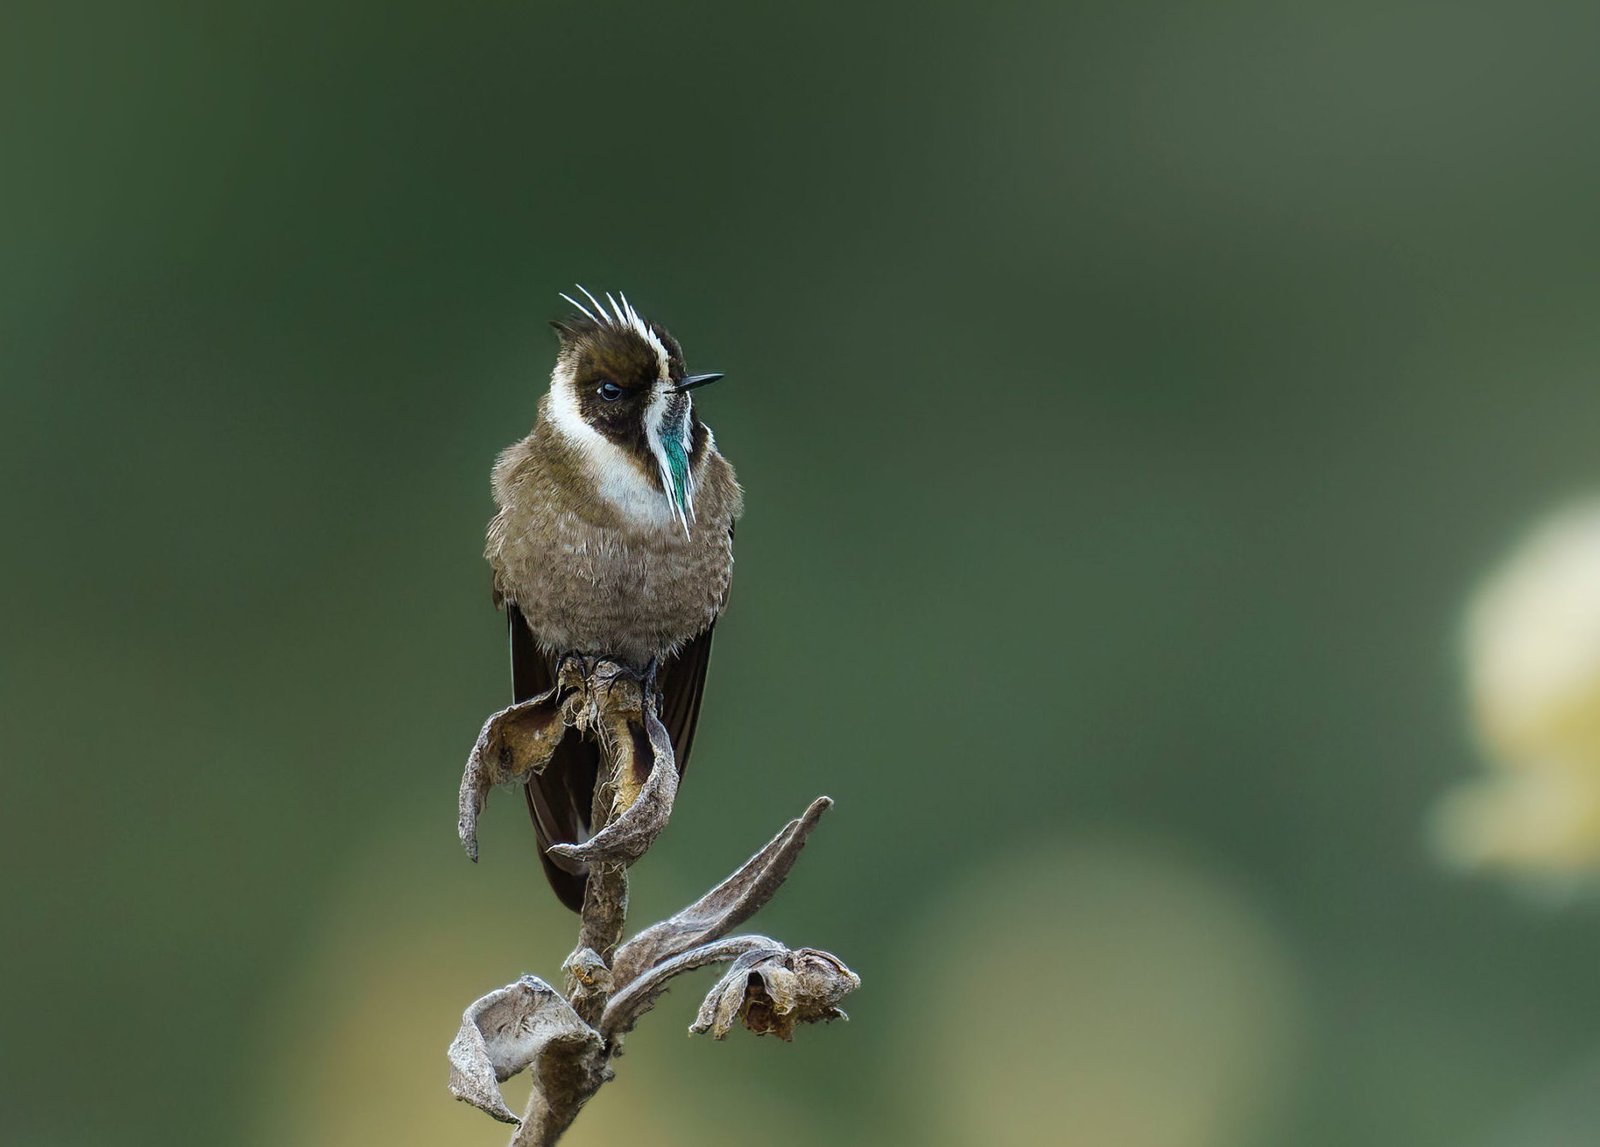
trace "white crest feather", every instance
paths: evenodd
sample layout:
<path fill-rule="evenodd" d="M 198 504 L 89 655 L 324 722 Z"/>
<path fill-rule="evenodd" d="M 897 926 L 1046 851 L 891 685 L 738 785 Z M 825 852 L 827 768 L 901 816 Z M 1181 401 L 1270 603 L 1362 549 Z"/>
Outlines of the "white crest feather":
<path fill-rule="evenodd" d="M 630 331 L 643 338 L 656 354 L 659 370 L 659 382 L 670 382 L 669 355 L 663 342 L 651 327 L 627 301 L 625 295 L 619 292 L 620 302 L 608 291 L 604 296 L 610 304 L 610 311 L 581 283 L 577 288 L 588 298 L 594 309 L 586 307 L 565 293 L 560 293 L 560 297 L 575 307 L 597 325 Z"/>
<path fill-rule="evenodd" d="M 609 323 L 609 318 L 606 314 L 605 309 L 588 289 L 578 283 L 578 289 L 590 300 L 598 314 L 596 321 L 603 324 Z"/>
<path fill-rule="evenodd" d="M 576 308 L 591 320 L 598 324 L 600 320 L 596 319 L 594 315 L 585 307 L 570 296 L 563 292 L 558 296 Z"/>

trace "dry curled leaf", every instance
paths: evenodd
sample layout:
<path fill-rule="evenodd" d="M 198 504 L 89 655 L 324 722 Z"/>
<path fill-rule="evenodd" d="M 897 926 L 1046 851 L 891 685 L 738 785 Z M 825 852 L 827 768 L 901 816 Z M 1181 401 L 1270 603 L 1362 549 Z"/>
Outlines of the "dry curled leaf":
<path fill-rule="evenodd" d="M 478 858 L 477 823 L 493 786 L 523 783 L 544 770 L 564 737 L 579 736 L 598 740 L 612 766 L 606 789 L 613 797 L 605 828 L 583 844 L 558 844 L 550 852 L 583 863 L 616 862 L 630 864 L 648 849 L 670 818 L 679 778 L 669 736 L 657 714 L 652 679 L 609 659 L 569 656 L 558 666 L 557 685 L 546 693 L 492 714 L 481 731 L 464 769 L 458 797 L 458 834 L 471 859 Z"/>
<path fill-rule="evenodd" d="M 600 715 L 608 724 L 604 743 L 617 760 L 614 804 L 608 824 L 583 844 L 559 844 L 549 849 L 549 853 L 585 863 L 616 862 L 631 864 L 646 852 L 669 821 L 678 788 L 678 772 L 668 733 L 652 706 L 605 711 Z"/>
<path fill-rule="evenodd" d="M 801 817 L 790 822 L 767 844 L 724 881 L 695 902 L 668 919 L 643 930 L 619 948 L 612 963 L 614 981 L 620 991 L 647 970 L 729 933 L 765 905 L 783 884 L 820 817 L 832 806 L 832 800 L 824 795 L 815 799 Z"/>
<path fill-rule="evenodd" d="M 465 765 L 458 798 L 458 835 L 471 860 L 478 860 L 477 823 L 493 785 L 519 783 L 544 770 L 566 732 L 555 690 L 537 697 L 508 707 L 492 715 L 484 725 Z"/>
<path fill-rule="evenodd" d="M 784 948 L 776 941 L 760 935 L 742 935 L 718 940 L 696 947 L 652 967 L 610 998 L 597 1025 L 608 1043 L 625 1035 L 666 990 L 677 976 L 702 967 L 734 960 L 751 952 L 781 952 Z"/>
<path fill-rule="evenodd" d="M 756 949 L 740 957 L 707 995 L 689 1032 L 698 1034 L 710 1031 L 714 1039 L 724 1039 L 737 1019 L 756 1035 L 773 1034 L 786 1041 L 792 1040 L 796 1024 L 848 1017 L 835 1005 L 860 985 L 860 978 L 833 954 L 811 948 L 790 949 Z"/>
<path fill-rule="evenodd" d="M 526 974 L 512 984 L 482 996 L 466 1009 L 459 1032 L 448 1051 L 451 1068 L 449 1087 L 452 1094 L 506 1123 L 522 1122 L 506 1106 L 498 1084 L 532 1065 L 539 1087 L 559 1080 L 568 1064 L 576 1068 L 590 1062 L 598 1063 L 602 1046 L 599 1035 L 579 1018 L 563 997 L 537 977 Z"/>

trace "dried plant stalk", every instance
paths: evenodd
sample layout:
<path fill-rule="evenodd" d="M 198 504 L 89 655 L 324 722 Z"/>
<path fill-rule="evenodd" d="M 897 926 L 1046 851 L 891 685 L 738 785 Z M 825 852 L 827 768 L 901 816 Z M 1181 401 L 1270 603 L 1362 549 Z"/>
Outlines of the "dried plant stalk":
<path fill-rule="evenodd" d="M 465 849 L 477 860 L 477 821 L 493 785 L 524 782 L 546 766 L 563 736 L 589 736 L 601 743 L 603 765 L 592 808 L 593 836 L 581 845 L 561 845 L 551 849 L 590 866 L 577 946 L 565 962 L 567 996 L 528 974 L 469 1005 L 449 1053 L 451 1094 L 501 1120 L 518 1124 L 511 1147 L 546 1147 L 557 1142 L 586 1102 L 613 1074 L 609 1065 L 626 1035 L 678 976 L 705 966 L 731 962 L 731 968 L 706 996 L 690 1032 L 709 1032 L 720 1041 L 738 1021 L 753 1032 L 791 1039 L 796 1024 L 845 1017 L 836 1004 L 861 982 L 835 955 L 809 948 L 791 950 L 767 936 L 728 936 L 772 898 L 786 878 L 831 799 L 821 797 L 719 885 L 683 910 L 623 941 L 628 903 L 628 867 L 646 853 L 670 818 L 679 779 L 670 739 L 657 714 L 659 698 L 652 679 L 605 658 L 565 658 L 554 690 L 491 715 L 469 756 L 461 784 L 458 830 Z M 528 1105 L 520 1119 L 507 1109 L 498 1084 L 525 1069 L 534 1077 Z M 640 746 L 648 746 L 650 761 L 635 759 Z"/>

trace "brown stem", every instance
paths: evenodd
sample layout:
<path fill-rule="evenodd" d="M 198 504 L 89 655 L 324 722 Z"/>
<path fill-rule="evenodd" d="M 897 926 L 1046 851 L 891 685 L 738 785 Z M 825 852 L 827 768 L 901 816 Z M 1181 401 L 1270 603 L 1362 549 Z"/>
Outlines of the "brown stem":
<path fill-rule="evenodd" d="M 605 1007 L 611 991 L 610 964 L 624 933 L 628 901 L 628 879 L 626 866 L 623 862 L 603 861 L 590 863 L 583 905 L 578 943 L 568 962 L 568 997 L 576 1013 L 587 1023 L 594 1027 Z M 597 779 L 591 807 L 591 824 L 596 835 L 611 822 L 615 809 L 618 769 L 628 763 L 610 749 L 602 736 L 601 775 Z"/>
<path fill-rule="evenodd" d="M 535 1076 L 527 1108 L 520 1125 L 511 1140 L 511 1147 L 552 1147 L 570 1126 L 586 1103 L 611 1075 L 606 1065 L 604 1051 L 592 1050 L 568 1058 L 549 1056 Z"/>

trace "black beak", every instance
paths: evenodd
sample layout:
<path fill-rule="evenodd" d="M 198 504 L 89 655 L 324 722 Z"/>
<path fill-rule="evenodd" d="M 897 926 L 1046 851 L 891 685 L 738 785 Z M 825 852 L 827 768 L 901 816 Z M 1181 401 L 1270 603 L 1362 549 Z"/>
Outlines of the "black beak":
<path fill-rule="evenodd" d="M 717 381 L 725 376 L 721 373 L 710 373 L 685 377 L 679 384 L 671 388 L 672 392 L 681 394 Z"/>

